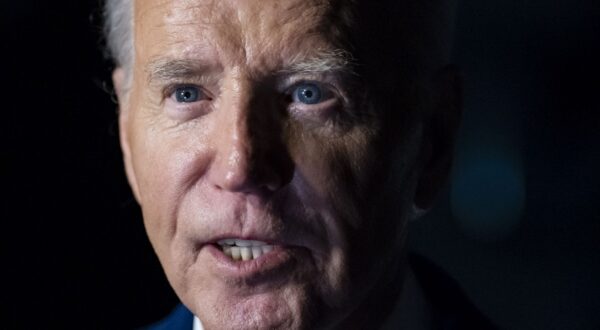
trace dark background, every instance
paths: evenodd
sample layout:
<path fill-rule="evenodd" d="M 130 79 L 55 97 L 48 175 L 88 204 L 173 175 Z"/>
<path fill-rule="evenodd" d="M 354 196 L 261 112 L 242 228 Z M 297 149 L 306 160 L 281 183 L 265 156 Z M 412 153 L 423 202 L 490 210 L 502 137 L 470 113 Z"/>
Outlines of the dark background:
<path fill-rule="evenodd" d="M 458 12 L 455 57 L 465 74 L 465 113 L 455 169 L 445 194 L 441 197 L 438 205 L 426 218 L 412 224 L 411 246 L 443 267 L 460 282 L 474 302 L 500 326 L 509 329 L 600 329 L 600 1 L 559 0 L 555 1 L 462 1 Z M 1 242 L 3 285 L 0 329 L 48 328 L 132 329 L 164 316 L 176 302 L 145 236 L 139 210 L 131 196 L 122 169 L 116 129 L 116 107 L 108 93 L 109 63 L 101 58 L 98 1 L 2 1 L 0 8 L 2 143 L 0 163 L 2 178 L 2 217 Z"/>

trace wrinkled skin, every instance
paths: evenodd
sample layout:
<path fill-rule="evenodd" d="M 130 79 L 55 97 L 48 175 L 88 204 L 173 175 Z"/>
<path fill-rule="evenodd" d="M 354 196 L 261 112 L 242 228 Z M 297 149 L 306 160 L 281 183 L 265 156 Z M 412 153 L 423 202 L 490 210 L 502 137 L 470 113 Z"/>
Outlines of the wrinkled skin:
<path fill-rule="evenodd" d="M 368 306 L 373 302 L 388 304 L 396 297 L 403 272 L 405 226 L 413 205 L 427 207 L 445 174 L 448 156 L 438 157 L 435 140 L 427 138 L 428 125 L 414 109 L 395 109 L 407 115 L 387 116 L 367 92 L 369 82 L 345 70 L 299 71 L 295 61 L 308 61 L 322 54 L 331 54 L 346 46 L 345 26 L 353 23 L 340 8 L 332 9 L 329 1 L 263 0 L 258 1 L 148 0 L 135 2 L 135 58 L 130 86 L 125 86 L 127 72 L 120 68 L 113 75 L 120 102 L 120 133 L 128 179 L 142 210 L 147 233 L 169 280 L 180 299 L 201 319 L 207 329 L 293 329 L 323 327 L 350 328 L 382 316 Z M 225 237 L 246 238 L 274 242 L 280 253 L 269 263 L 255 263 L 241 270 L 228 268 L 216 256 L 214 242 Z M 293 98 L 294 87 L 305 81 L 316 82 L 326 91 L 322 102 L 307 105 Z M 174 91 L 181 86 L 195 86 L 202 96 L 191 103 L 179 102 Z M 164 63 L 193 63 L 194 71 L 174 74 L 178 67 Z M 413 104 L 412 100 L 403 100 L 398 104 Z"/>

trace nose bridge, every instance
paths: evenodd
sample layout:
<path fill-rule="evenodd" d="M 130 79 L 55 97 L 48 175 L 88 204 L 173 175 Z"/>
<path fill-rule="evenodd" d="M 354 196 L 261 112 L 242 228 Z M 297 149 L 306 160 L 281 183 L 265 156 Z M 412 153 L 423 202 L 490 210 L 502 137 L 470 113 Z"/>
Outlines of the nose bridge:
<path fill-rule="evenodd" d="M 236 173 L 246 171 L 253 156 L 251 148 L 252 147 L 247 128 L 246 120 L 247 114 L 238 109 L 228 114 L 223 114 L 228 122 L 223 129 L 224 136 L 220 150 L 219 158 L 222 159 L 220 166 L 226 171 L 227 178 L 231 178 Z"/>
<path fill-rule="evenodd" d="M 217 154 L 211 170 L 211 179 L 215 188 L 236 192 L 276 191 L 291 179 L 291 163 L 280 134 L 281 130 L 277 116 L 276 109 L 268 106 L 268 102 L 259 102 L 264 96 L 260 95 L 258 86 L 251 80 L 239 74 L 232 74 L 223 85 L 217 110 L 219 123 L 217 147 Z"/>

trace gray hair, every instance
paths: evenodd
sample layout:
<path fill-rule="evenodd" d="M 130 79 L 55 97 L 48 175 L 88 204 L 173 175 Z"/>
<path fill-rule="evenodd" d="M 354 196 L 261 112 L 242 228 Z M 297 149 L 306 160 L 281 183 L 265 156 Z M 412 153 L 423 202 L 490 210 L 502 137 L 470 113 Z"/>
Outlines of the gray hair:
<path fill-rule="evenodd" d="M 134 50 L 133 37 L 133 0 L 105 0 L 104 9 L 104 32 L 106 40 L 106 45 L 108 54 L 113 60 L 116 66 L 130 70 L 133 65 Z"/>

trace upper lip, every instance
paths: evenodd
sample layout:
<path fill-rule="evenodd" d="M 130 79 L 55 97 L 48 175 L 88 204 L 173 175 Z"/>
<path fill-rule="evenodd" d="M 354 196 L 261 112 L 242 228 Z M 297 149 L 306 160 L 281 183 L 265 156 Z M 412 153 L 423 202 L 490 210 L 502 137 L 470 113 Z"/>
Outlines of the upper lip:
<path fill-rule="evenodd" d="M 317 231 L 312 230 L 303 224 L 303 220 L 297 219 L 300 215 L 291 214 L 286 216 L 285 212 L 281 211 L 281 207 L 275 207 L 280 211 L 257 207 L 238 206 L 232 205 L 233 210 L 225 213 L 222 219 L 213 219 L 202 228 L 205 234 L 200 232 L 190 237 L 197 247 L 201 248 L 207 245 L 215 245 L 222 239 L 235 239 L 261 241 L 269 245 L 306 248 L 310 250 L 322 250 L 325 240 L 319 236 Z"/>

